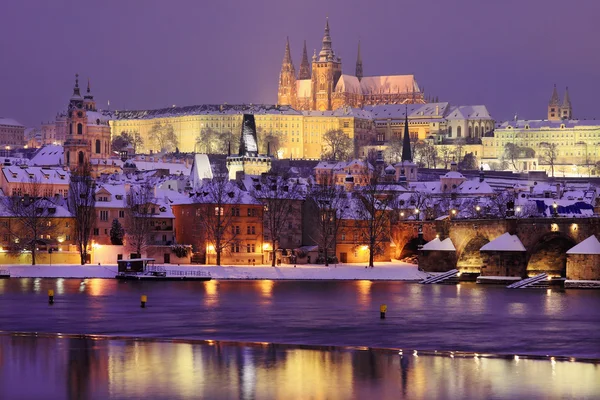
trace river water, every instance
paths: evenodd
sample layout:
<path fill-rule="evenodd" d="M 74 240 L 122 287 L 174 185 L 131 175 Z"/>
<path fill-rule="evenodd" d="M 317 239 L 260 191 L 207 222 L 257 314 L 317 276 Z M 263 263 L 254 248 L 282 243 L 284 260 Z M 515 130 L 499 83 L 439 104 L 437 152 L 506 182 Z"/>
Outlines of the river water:
<path fill-rule="evenodd" d="M 594 291 L 513 290 L 472 284 L 450 285 L 424 285 L 400 282 L 343 281 L 308 281 L 121 282 L 109 279 L 0 279 L 0 330 L 6 332 L 33 332 L 119 336 L 117 341 L 50 337 L 6 336 L 0 340 L 2 351 L 0 378 L 10 383 L 28 370 L 52 371 L 60 392 L 71 397 L 72 384 L 63 380 L 87 381 L 89 398 L 150 398 L 385 398 L 395 393 L 395 398 L 557 398 L 584 397 L 597 392 L 600 375 L 600 292 Z M 301 346 L 353 346 L 402 349 L 404 354 L 392 353 Z M 459 358 L 424 356 L 423 351 L 478 352 L 482 357 Z M 73 376 L 72 360 L 80 358 L 94 366 L 87 377 Z M 228 343 L 197 343 L 193 340 L 266 343 L 260 346 Z M 138 341 L 125 338 L 172 339 L 187 342 Z M 28 398 L 15 395 L 0 388 L 0 398 Z M 379 319 L 379 305 L 387 304 L 387 318 Z M 55 291 L 55 304 L 48 305 L 47 290 Z M 148 295 L 147 308 L 140 308 L 140 295 Z M 163 378 L 166 382 L 162 392 L 155 387 Z M 526 359 L 525 355 L 544 356 L 542 360 Z M 485 358 L 492 353 L 506 358 Z M 154 383 L 153 375 L 165 376 Z M 301 345 L 291 348 L 274 344 Z M 421 355 L 413 356 L 415 348 Z"/>

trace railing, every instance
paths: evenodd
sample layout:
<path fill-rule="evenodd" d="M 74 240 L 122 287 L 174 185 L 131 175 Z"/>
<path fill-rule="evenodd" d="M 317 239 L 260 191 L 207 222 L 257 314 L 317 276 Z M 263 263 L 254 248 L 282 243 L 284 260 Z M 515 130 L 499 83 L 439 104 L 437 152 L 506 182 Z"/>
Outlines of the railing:
<path fill-rule="evenodd" d="M 10 271 L 5 269 L 0 269 L 0 277 L 10 277 Z"/>
<path fill-rule="evenodd" d="M 539 282 L 548 279 L 548 275 L 545 273 L 541 273 L 543 274 L 536 275 L 536 276 L 525 279 L 519 281 L 507 286 L 507 288 L 515 289 L 522 288 L 526 288 Z"/>
<path fill-rule="evenodd" d="M 422 284 L 429 284 L 440 283 L 451 278 L 452 278 L 458 274 L 460 272 L 456 269 L 451 270 L 438 275 L 431 276 L 427 278 L 420 282 Z"/>
<path fill-rule="evenodd" d="M 167 276 L 181 276 L 202 277 L 211 277 L 210 273 L 209 272 L 201 271 L 197 271 L 175 270 L 166 270 Z"/>

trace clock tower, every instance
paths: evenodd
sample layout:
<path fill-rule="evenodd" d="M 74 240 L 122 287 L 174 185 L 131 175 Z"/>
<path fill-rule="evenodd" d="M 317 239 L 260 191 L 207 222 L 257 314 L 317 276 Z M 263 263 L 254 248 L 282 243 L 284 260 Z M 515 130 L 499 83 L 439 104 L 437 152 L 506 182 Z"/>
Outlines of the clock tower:
<path fill-rule="evenodd" d="M 64 145 L 64 165 L 70 169 L 74 169 L 81 165 L 89 161 L 90 145 L 86 139 L 87 135 L 87 111 L 84 103 L 84 99 L 81 95 L 79 85 L 78 74 L 76 74 L 75 86 L 68 106 L 66 121 L 67 131 L 66 139 Z"/>

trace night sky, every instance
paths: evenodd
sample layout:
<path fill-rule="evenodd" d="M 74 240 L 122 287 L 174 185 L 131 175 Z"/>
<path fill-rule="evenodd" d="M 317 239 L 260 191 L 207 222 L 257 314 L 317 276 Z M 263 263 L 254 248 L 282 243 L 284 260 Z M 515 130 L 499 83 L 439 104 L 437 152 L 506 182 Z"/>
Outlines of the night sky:
<path fill-rule="evenodd" d="M 494 1 L 472 0 L 373 0 L 237 1 L 217 0 L 153 1 L 111 0 L 107 1 L 25 0 L 4 0 L 0 6 L 0 116 L 11 117 L 26 125 L 37 126 L 40 122 L 54 119 L 56 112 L 66 107 L 76 71 L 84 82 L 91 78 L 93 92 L 100 108 L 105 108 L 109 99 L 112 108 L 138 109 L 209 103 L 276 103 L 278 76 L 283 56 L 286 36 L 290 37 L 293 58 L 297 72 L 301 58 L 302 42 L 306 38 L 310 57 L 314 48 L 320 49 L 325 17 L 329 16 L 334 51 L 343 58 L 343 72 L 354 74 L 357 43 L 360 38 L 365 75 L 414 73 L 419 84 L 430 94 L 455 104 L 485 104 L 497 120 L 513 118 L 516 112 L 522 118 L 544 118 L 554 82 L 559 86 L 561 98 L 565 86 L 569 86 L 575 118 L 600 118 L 596 105 L 600 90 L 600 0 L 508 0 Z"/>

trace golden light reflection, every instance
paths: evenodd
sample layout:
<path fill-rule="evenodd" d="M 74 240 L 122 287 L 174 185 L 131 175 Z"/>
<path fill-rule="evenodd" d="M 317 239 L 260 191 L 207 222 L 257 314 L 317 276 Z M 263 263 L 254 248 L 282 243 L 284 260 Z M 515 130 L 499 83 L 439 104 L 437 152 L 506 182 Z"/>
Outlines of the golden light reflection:
<path fill-rule="evenodd" d="M 266 298 L 271 298 L 272 296 L 272 292 L 274 284 L 274 281 L 270 280 L 260 280 L 262 281 L 257 282 L 260 288 L 262 296 Z"/>
<path fill-rule="evenodd" d="M 358 290 L 358 296 L 359 296 L 358 300 L 360 305 L 364 307 L 368 307 L 371 303 L 371 293 L 372 281 L 366 280 L 361 280 L 356 282 Z"/>
<path fill-rule="evenodd" d="M 84 282 L 88 288 L 89 295 L 94 296 L 102 296 L 106 294 L 109 289 L 109 280 L 105 279 L 89 279 Z"/>
<path fill-rule="evenodd" d="M 218 303 L 218 282 L 215 280 L 211 280 L 209 281 L 205 281 L 204 284 L 205 293 L 204 302 L 205 306 L 209 307 L 214 306 Z"/>

